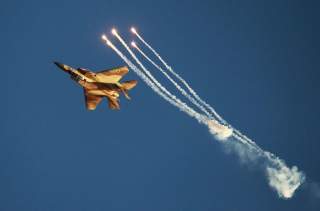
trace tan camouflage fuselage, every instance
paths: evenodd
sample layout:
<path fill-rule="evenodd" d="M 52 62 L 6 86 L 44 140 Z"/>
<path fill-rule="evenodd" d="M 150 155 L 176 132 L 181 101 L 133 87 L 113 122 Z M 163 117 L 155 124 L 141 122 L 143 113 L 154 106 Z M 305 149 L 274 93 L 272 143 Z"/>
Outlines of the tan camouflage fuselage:
<path fill-rule="evenodd" d="M 120 83 L 119 81 L 128 71 L 128 67 L 122 67 L 104 71 L 96 73 L 81 68 L 75 69 L 69 66 L 55 62 L 55 64 L 70 75 L 72 79 L 83 87 L 86 102 L 86 106 L 88 110 L 95 110 L 96 106 L 100 103 L 104 96 L 109 100 L 109 108 L 114 109 L 120 109 L 119 101 L 118 99 L 120 91 L 125 95 L 127 99 L 130 99 L 127 92 L 131 89 L 136 85 L 137 81 L 133 80 Z"/>
<path fill-rule="evenodd" d="M 122 91 L 120 87 L 116 84 L 105 84 L 94 82 L 88 82 L 84 80 L 78 80 L 80 81 L 75 81 L 87 90 L 87 94 L 94 95 L 110 97 L 119 97 L 119 92 L 121 92 Z"/>

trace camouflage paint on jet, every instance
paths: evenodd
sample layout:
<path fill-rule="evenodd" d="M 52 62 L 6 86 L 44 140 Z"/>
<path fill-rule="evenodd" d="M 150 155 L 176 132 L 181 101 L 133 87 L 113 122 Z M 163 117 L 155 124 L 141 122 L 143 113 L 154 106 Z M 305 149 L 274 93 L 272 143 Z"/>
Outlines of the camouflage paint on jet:
<path fill-rule="evenodd" d="M 102 100 L 105 96 L 108 100 L 110 109 L 120 109 L 119 100 L 118 98 L 121 91 L 127 99 L 131 99 L 129 98 L 128 91 L 137 85 L 137 81 L 135 80 L 126 81 L 120 84 L 120 79 L 130 70 L 125 66 L 108 70 L 101 71 L 96 73 L 86 69 L 80 68 L 76 69 L 64 64 L 53 62 L 61 69 L 71 75 L 71 78 L 83 87 L 85 98 L 86 106 L 88 110 L 95 110 L 97 106 Z"/>

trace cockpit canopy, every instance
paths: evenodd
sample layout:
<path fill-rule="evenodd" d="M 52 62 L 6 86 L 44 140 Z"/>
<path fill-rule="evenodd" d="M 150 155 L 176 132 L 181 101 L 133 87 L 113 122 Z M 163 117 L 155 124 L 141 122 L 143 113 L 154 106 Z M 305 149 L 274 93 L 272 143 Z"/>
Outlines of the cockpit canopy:
<path fill-rule="evenodd" d="M 79 71 L 82 72 L 80 71 L 87 72 L 90 70 L 83 68 L 78 68 Z"/>

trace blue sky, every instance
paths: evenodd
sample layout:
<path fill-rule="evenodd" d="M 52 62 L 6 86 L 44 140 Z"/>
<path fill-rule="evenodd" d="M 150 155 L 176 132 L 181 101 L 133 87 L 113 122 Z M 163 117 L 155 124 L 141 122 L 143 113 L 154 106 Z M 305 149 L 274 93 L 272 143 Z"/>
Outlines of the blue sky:
<path fill-rule="evenodd" d="M 1 1 L 1 44 L 2 88 L 0 148 L 0 210 L 12 211 L 19 210 L 155 210 L 191 210 L 228 210 L 235 211 L 264 210 L 320 210 L 320 200 L 304 185 L 291 200 L 282 200 L 269 188 L 263 171 L 240 163 L 235 155 L 226 154 L 223 148 L 208 132 L 206 128 L 165 102 L 151 90 L 131 71 L 124 79 L 139 79 L 139 85 L 131 91 L 132 100 L 121 99 L 121 110 L 116 112 L 109 110 L 105 101 L 93 113 L 85 110 L 82 90 L 52 64 L 56 60 L 73 66 L 99 70 L 124 64 L 115 54 L 101 42 L 100 36 L 115 26 L 128 41 L 134 38 L 128 31 L 133 24 L 144 36 L 193 87 L 207 101 L 228 121 L 257 142 L 262 148 L 274 153 L 286 161 L 289 166 L 296 165 L 306 173 L 308 183 L 320 181 L 318 122 L 320 118 L 319 82 L 319 4 L 315 1 L 148 1 Z M 163 78 L 159 79 L 174 92 L 173 87 Z M 160 73 L 154 72 L 155 76 L 160 77 Z"/>

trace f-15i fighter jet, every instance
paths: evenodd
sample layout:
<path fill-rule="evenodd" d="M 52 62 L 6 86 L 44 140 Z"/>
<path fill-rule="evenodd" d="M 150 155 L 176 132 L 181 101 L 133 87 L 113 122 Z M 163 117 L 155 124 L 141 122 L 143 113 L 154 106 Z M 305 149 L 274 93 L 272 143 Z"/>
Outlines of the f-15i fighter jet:
<path fill-rule="evenodd" d="M 97 106 L 105 96 L 108 100 L 110 109 L 120 109 L 118 96 L 121 91 L 127 99 L 131 99 L 128 94 L 128 90 L 129 90 L 136 86 L 137 82 L 136 80 L 132 80 L 120 83 L 120 79 L 129 71 L 126 66 L 98 72 L 93 72 L 89 70 L 81 68 L 76 69 L 64 64 L 53 62 L 61 69 L 71 75 L 71 78 L 81 85 L 84 91 L 86 106 L 88 110 L 95 110 Z"/>

